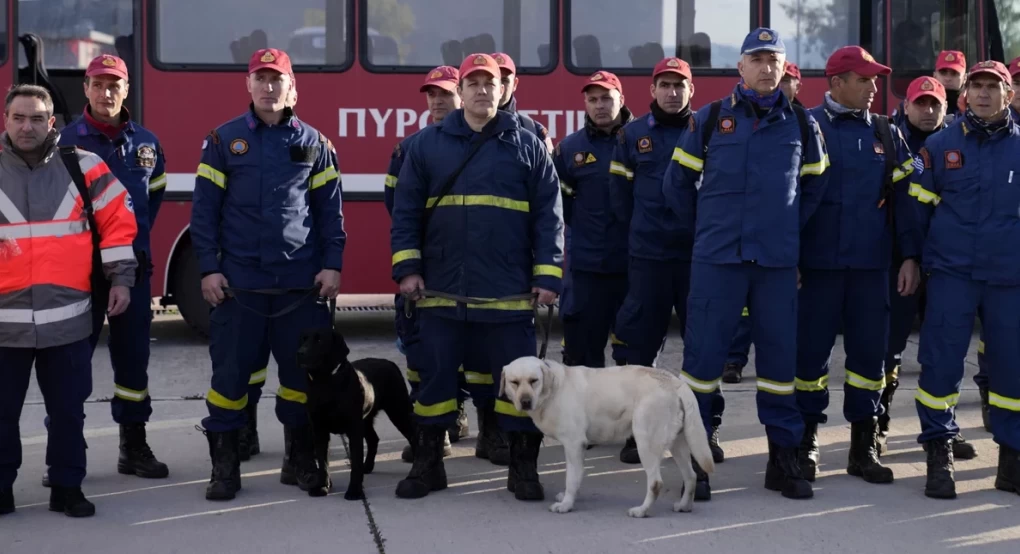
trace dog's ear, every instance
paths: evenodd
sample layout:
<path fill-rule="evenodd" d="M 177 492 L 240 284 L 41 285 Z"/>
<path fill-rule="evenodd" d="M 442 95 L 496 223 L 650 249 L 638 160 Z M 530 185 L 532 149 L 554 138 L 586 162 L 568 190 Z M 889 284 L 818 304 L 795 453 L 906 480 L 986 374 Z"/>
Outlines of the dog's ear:
<path fill-rule="evenodd" d="M 504 396 L 506 379 L 506 370 L 505 366 L 501 372 L 500 381 L 497 396 L 497 398 Z"/>
<path fill-rule="evenodd" d="M 554 384 L 555 376 L 550 365 L 546 360 L 542 360 L 540 365 L 542 388 L 542 393 L 547 394 L 552 391 Z"/>

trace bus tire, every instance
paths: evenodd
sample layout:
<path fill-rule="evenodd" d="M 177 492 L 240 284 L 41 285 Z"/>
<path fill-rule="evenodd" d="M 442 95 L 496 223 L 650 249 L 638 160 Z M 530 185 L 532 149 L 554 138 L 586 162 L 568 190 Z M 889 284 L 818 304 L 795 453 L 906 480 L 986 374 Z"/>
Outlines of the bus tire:
<path fill-rule="evenodd" d="M 210 306 L 202 296 L 201 285 L 201 275 L 197 258 L 192 246 L 188 244 L 180 254 L 179 269 L 175 274 L 175 281 L 174 288 L 177 306 L 185 322 L 196 331 L 204 337 L 209 337 L 210 315 Z"/>

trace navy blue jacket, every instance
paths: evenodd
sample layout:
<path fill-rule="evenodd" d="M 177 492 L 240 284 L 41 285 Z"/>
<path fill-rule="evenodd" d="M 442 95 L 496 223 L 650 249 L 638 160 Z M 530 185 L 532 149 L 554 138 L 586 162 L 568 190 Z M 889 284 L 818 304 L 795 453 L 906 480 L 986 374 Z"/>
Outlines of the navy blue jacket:
<path fill-rule="evenodd" d="M 569 246 L 568 258 L 571 268 L 583 271 L 602 273 L 626 273 L 628 264 L 627 247 L 627 225 L 615 220 L 610 204 L 610 164 L 617 141 L 616 134 L 618 128 L 608 133 L 599 130 L 586 115 L 584 128 L 566 137 L 556 146 L 553 157 L 563 196 L 564 218 L 572 237 Z M 620 114 L 621 124 L 625 125 L 633 119 L 630 109 L 623 107 Z"/>
<path fill-rule="evenodd" d="M 764 120 L 759 120 L 753 107 L 736 92 L 722 101 L 716 126 L 706 147 L 703 143 L 701 130 L 711 108 L 707 104 L 693 116 L 694 123 L 677 144 L 662 185 L 667 204 L 684 226 L 696 227 L 693 260 L 701 263 L 732 264 L 750 261 L 765 267 L 795 267 L 800 259 L 800 232 L 817 207 L 825 191 L 829 162 L 822 134 L 810 112 L 806 113 L 811 134 L 806 145 L 802 143 L 800 126 L 792 107 L 784 95 Z"/>
<path fill-rule="evenodd" d="M 533 133 L 540 139 L 551 153 L 553 147 L 547 129 L 529 116 L 518 111 L 516 97 L 512 95 L 506 105 L 499 107 L 499 110 L 512 114 L 518 119 L 519 126 L 523 129 Z"/>
<path fill-rule="evenodd" d="M 399 174 L 405 158 L 404 155 L 410 143 L 420 132 L 420 130 L 403 139 L 394 149 L 391 156 L 384 184 L 384 203 L 388 213 L 392 216 L 395 189 L 398 182 Z"/>
<path fill-rule="evenodd" d="M 814 269 L 888 269 L 892 259 L 894 237 L 888 221 L 890 207 L 894 207 L 895 240 L 904 258 L 920 258 L 920 236 L 913 203 L 908 194 L 909 182 L 907 178 L 913 170 L 911 153 L 903 136 L 895 125 L 890 126 L 895 152 L 886 152 L 876 132 L 876 125 L 870 113 L 864 113 L 864 118 L 833 113 L 823 104 L 809 110 L 819 124 L 826 142 L 830 163 L 828 184 L 815 214 L 808 221 L 802 233 L 800 267 Z M 884 194 L 887 156 L 893 156 L 895 163 L 892 178 L 895 189 L 894 202 L 879 207 Z"/>
<path fill-rule="evenodd" d="M 545 146 L 537 136 L 521 129 L 515 115 L 499 111 L 494 122 L 496 134 L 482 145 L 433 212 L 424 238 L 421 226 L 426 205 L 433 205 L 448 176 L 460 166 L 478 135 L 465 121 L 463 110 L 456 110 L 438 123 L 423 129 L 408 147 L 395 191 L 391 233 L 393 279 L 397 282 L 412 274 L 421 275 L 427 289 L 487 300 L 528 293 L 535 286 L 558 293 L 562 290 L 564 227 L 557 173 Z M 533 315 L 530 301 L 515 301 L 466 307 L 442 298 L 427 298 L 417 303 L 418 308 L 432 308 L 442 317 L 492 322 L 531 319 Z"/>
<path fill-rule="evenodd" d="M 947 128 L 928 138 L 920 152 L 909 192 L 916 200 L 926 238 L 922 262 L 925 271 L 937 270 L 999 286 L 1020 286 L 1020 217 L 1020 155 L 1020 126 L 1012 120 L 1007 128 L 989 137 L 983 131 L 971 129 L 965 118 L 959 118 Z"/>
<path fill-rule="evenodd" d="M 687 126 L 672 127 L 659 124 L 651 112 L 624 125 L 618 133 L 618 140 L 609 169 L 611 175 L 610 188 L 611 202 L 616 220 L 629 228 L 629 256 L 660 261 L 690 261 L 693 242 L 693 226 L 677 219 L 667 207 L 663 194 L 663 180 L 679 137 L 686 131 Z"/>
<path fill-rule="evenodd" d="M 231 285 L 243 288 L 299 288 L 312 286 L 317 273 L 324 269 L 341 270 L 346 237 L 343 225 L 340 176 L 335 148 L 323 135 L 288 110 L 280 125 L 265 125 L 250 108 L 246 113 L 216 128 L 206 139 L 197 173 L 192 209 L 191 232 L 202 274 L 223 273 Z"/>
<path fill-rule="evenodd" d="M 76 146 L 96 154 L 104 160 L 113 174 L 127 190 L 135 213 L 138 231 L 132 246 L 136 252 L 143 252 L 151 262 L 151 231 L 160 207 L 167 183 L 165 157 L 158 139 L 152 132 L 130 120 L 128 113 L 125 109 L 122 114 L 126 123 L 119 136 L 112 140 L 91 124 L 82 116 L 69 123 L 61 132 L 59 144 L 63 146 Z"/>

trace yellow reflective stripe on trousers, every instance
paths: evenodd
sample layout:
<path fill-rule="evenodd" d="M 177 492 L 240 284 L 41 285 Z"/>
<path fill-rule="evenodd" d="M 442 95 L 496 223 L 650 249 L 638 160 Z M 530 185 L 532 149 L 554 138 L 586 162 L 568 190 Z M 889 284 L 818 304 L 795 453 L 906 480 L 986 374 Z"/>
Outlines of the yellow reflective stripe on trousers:
<path fill-rule="evenodd" d="M 478 385 L 493 385 L 494 383 L 493 375 L 469 371 L 465 371 L 464 374 L 465 380 L 467 384 Z"/>
<path fill-rule="evenodd" d="M 248 385 L 251 385 L 263 383 L 266 381 L 267 373 L 267 368 L 263 368 L 251 374 Z"/>
<path fill-rule="evenodd" d="M 410 368 L 406 368 L 406 376 L 408 381 L 417 383 L 421 381 L 420 377 L 418 372 Z"/>
<path fill-rule="evenodd" d="M 310 183 L 310 189 L 313 190 L 323 186 L 331 180 L 338 177 L 338 172 L 334 166 L 330 165 L 327 169 L 313 176 Z"/>
<path fill-rule="evenodd" d="M 281 399 L 301 404 L 306 404 L 307 400 L 307 396 L 306 393 L 287 388 L 281 385 L 277 392 L 277 396 Z"/>
<path fill-rule="evenodd" d="M 872 391 L 879 391 L 885 388 L 886 384 L 884 375 L 880 381 L 868 379 L 859 374 L 846 369 L 846 377 L 845 382 L 849 385 L 860 389 Z"/>
<path fill-rule="evenodd" d="M 421 251 L 417 249 L 409 249 L 396 252 L 392 256 L 392 266 L 404 261 L 411 259 L 421 259 Z"/>
<path fill-rule="evenodd" d="M 781 395 L 789 395 L 794 394 L 795 388 L 794 382 L 780 382 L 757 377 L 757 386 L 758 390 L 772 394 Z"/>
<path fill-rule="evenodd" d="M 721 377 L 712 381 L 706 381 L 695 378 L 685 371 L 681 371 L 681 377 L 693 391 L 706 394 L 711 393 L 718 389 L 721 381 Z"/>
<path fill-rule="evenodd" d="M 823 174 L 830 165 L 830 161 L 827 154 L 818 162 L 804 165 L 801 169 L 800 176 L 814 175 L 818 176 Z"/>
<path fill-rule="evenodd" d="M 435 417 L 458 411 L 456 398 L 435 404 L 429 405 L 424 405 L 417 401 L 414 403 L 413 410 L 416 415 L 424 417 Z"/>
<path fill-rule="evenodd" d="M 225 190 L 226 178 L 225 174 L 213 168 L 207 164 L 202 163 L 198 166 L 197 175 L 199 177 L 204 177 L 216 185 Z"/>
<path fill-rule="evenodd" d="M 503 400 L 497 399 L 495 402 L 495 412 L 501 414 L 513 417 L 529 417 L 527 413 L 516 410 L 513 404 Z"/>
<path fill-rule="evenodd" d="M 742 311 L 742 316 L 745 317 L 749 316 L 749 309 L 746 307 L 744 307 Z"/>
<path fill-rule="evenodd" d="M 515 300 L 511 301 L 491 302 L 484 304 L 467 304 L 468 309 L 480 309 L 503 310 L 507 311 L 524 310 L 530 311 L 534 309 L 529 300 Z M 457 303 L 452 299 L 434 298 L 427 298 L 417 301 L 416 307 L 421 308 L 452 307 L 456 307 Z M 491 299 L 475 299 L 478 300 L 493 300 Z"/>
<path fill-rule="evenodd" d="M 634 172 L 622 164 L 616 161 L 612 161 L 609 169 L 610 173 L 627 178 L 629 180 L 634 180 Z"/>
<path fill-rule="evenodd" d="M 127 401 L 140 402 L 144 401 L 148 396 L 148 391 L 147 389 L 139 391 L 137 390 L 131 389 L 115 384 L 115 389 L 114 393 L 116 397 Z"/>
<path fill-rule="evenodd" d="M 687 168 L 697 172 L 703 171 L 704 163 L 702 159 L 692 155 L 677 146 L 673 153 L 672 160 Z"/>
<path fill-rule="evenodd" d="M 1009 398 L 992 392 L 989 392 L 988 402 L 990 406 L 994 406 L 1003 409 L 1016 412 L 1020 412 L 1020 399 Z"/>
<path fill-rule="evenodd" d="M 978 344 L 977 351 L 980 355 L 985 353 L 985 343 L 983 340 L 979 340 Z"/>
<path fill-rule="evenodd" d="M 244 409 L 246 407 L 248 400 L 248 396 L 246 393 L 240 400 L 230 400 L 214 390 L 210 389 L 207 394 L 206 401 L 216 407 L 228 410 L 237 411 Z"/>
<path fill-rule="evenodd" d="M 951 409 L 957 405 L 959 400 L 959 393 L 953 393 L 949 395 L 941 397 L 936 397 L 925 391 L 919 387 L 915 394 L 915 400 L 919 402 L 923 405 L 929 408 L 940 411 L 946 411 Z"/>
<path fill-rule="evenodd" d="M 442 198 L 437 207 L 442 206 L 486 206 L 524 212 L 530 212 L 530 206 L 528 201 L 517 200 L 505 197 L 490 195 L 447 195 Z M 427 201 L 426 207 L 431 207 L 436 204 L 437 197 L 430 197 Z"/>
<path fill-rule="evenodd" d="M 923 186 L 917 183 L 910 183 L 908 194 L 918 199 L 919 202 L 927 204 L 930 203 L 937 206 L 941 201 L 940 196 L 923 188 Z"/>
<path fill-rule="evenodd" d="M 533 271 L 533 276 L 550 276 L 560 278 L 562 278 L 563 274 L 562 268 L 552 265 L 539 264 L 534 266 Z"/>
<path fill-rule="evenodd" d="M 820 392 L 827 389 L 829 376 L 825 375 L 814 381 L 809 381 L 795 378 L 794 384 L 797 391 L 808 392 Z"/>

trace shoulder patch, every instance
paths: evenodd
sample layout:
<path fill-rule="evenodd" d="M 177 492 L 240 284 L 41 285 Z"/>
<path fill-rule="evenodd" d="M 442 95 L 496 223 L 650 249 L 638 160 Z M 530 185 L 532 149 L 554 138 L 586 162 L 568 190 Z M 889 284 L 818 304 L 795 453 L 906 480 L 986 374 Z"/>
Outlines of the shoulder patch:
<path fill-rule="evenodd" d="M 946 169 L 959 169 L 963 167 L 964 160 L 960 150 L 949 150 L 945 152 L 945 165 Z"/>
<path fill-rule="evenodd" d="M 401 143 L 399 141 L 395 146 L 393 152 L 393 157 L 399 159 L 402 155 Z"/>
<path fill-rule="evenodd" d="M 919 156 L 921 159 L 924 169 L 931 169 L 932 165 L 930 153 L 926 147 L 922 147 L 919 151 Z"/>
<path fill-rule="evenodd" d="M 692 114 L 689 118 L 689 122 L 688 127 L 690 132 L 694 133 L 696 130 L 697 125 L 695 119 L 695 118 Z"/>
<path fill-rule="evenodd" d="M 220 138 L 216 130 L 215 129 L 210 132 L 209 138 L 211 139 L 212 144 L 216 145 L 220 144 Z"/>
<path fill-rule="evenodd" d="M 639 153 L 647 153 L 653 151 L 653 144 L 650 136 L 644 136 L 639 138 L 637 142 L 637 149 Z"/>

